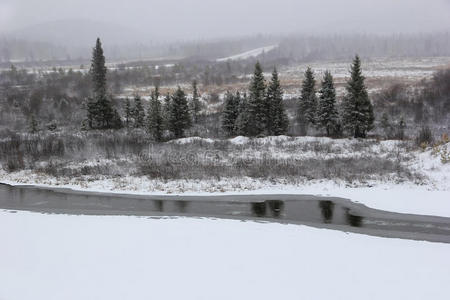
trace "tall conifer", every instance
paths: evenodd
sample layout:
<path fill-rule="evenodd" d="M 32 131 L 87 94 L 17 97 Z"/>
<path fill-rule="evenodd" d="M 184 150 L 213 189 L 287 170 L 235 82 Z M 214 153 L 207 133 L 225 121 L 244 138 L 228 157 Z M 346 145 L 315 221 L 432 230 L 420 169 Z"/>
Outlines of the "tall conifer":
<path fill-rule="evenodd" d="M 136 95 L 134 99 L 133 117 L 134 121 L 134 127 L 137 128 L 142 128 L 144 125 L 145 117 L 145 113 L 141 98 L 139 95 Z"/>
<path fill-rule="evenodd" d="M 374 118 L 373 107 L 368 95 L 368 93 L 364 82 L 365 78 L 362 74 L 361 65 L 361 61 L 358 54 L 353 61 L 351 68 L 351 79 L 347 82 L 346 93 L 343 103 L 343 122 L 344 128 L 348 130 L 356 138 L 364 138 L 367 136 L 367 132 L 373 129 Z"/>
<path fill-rule="evenodd" d="M 250 90 L 248 102 L 247 111 L 249 115 L 248 123 L 248 135 L 252 136 L 256 136 L 265 133 L 266 129 L 267 104 L 266 101 L 266 86 L 264 77 L 263 72 L 261 66 L 259 62 L 256 62 L 255 68 L 253 76 L 250 85 Z"/>
<path fill-rule="evenodd" d="M 93 97 L 89 99 L 87 107 L 88 111 L 88 121 L 90 128 L 102 128 L 100 129 L 114 128 L 118 127 L 120 122 L 120 117 L 117 112 L 112 106 L 112 104 L 107 94 L 107 82 L 106 75 L 107 69 L 105 63 L 105 58 L 100 39 L 98 38 L 93 52 L 90 71 L 93 85 Z"/>
<path fill-rule="evenodd" d="M 323 79 L 321 88 L 319 92 L 320 95 L 317 110 L 317 123 L 318 127 L 325 129 L 327 136 L 336 135 L 338 131 L 339 123 L 339 117 L 338 112 L 336 106 L 336 93 L 334 85 L 333 78 L 330 72 L 326 71 Z"/>
<path fill-rule="evenodd" d="M 236 131 L 236 121 L 238 117 L 239 113 L 240 98 L 240 94 L 233 95 L 230 91 L 226 93 L 225 100 L 224 110 L 222 116 L 222 128 L 227 136 L 233 136 Z"/>
<path fill-rule="evenodd" d="M 304 79 L 302 86 L 301 94 L 298 105 L 298 109 L 297 118 L 299 123 L 301 127 L 302 134 L 306 134 L 309 125 L 314 125 L 316 121 L 317 98 L 316 94 L 314 73 L 309 66 L 305 72 Z"/>
<path fill-rule="evenodd" d="M 161 109 L 161 104 L 159 100 L 159 88 L 160 87 L 156 86 L 151 96 L 150 104 L 148 112 L 148 116 L 147 125 L 149 133 L 151 134 L 154 140 L 158 141 L 158 142 L 162 140 L 163 130 L 163 121 Z"/>
<path fill-rule="evenodd" d="M 281 135 L 286 134 L 289 123 L 288 118 L 284 109 L 283 100 L 283 93 L 276 68 L 274 68 L 271 81 L 268 87 L 266 101 L 268 108 L 266 112 L 266 122 L 267 130 L 268 134 L 273 135 Z"/>
<path fill-rule="evenodd" d="M 235 133 L 239 135 L 248 136 L 249 134 L 250 115 L 248 111 L 248 102 L 247 95 L 245 92 L 242 98 L 241 96 L 238 111 L 238 116 L 235 123 Z"/>
<path fill-rule="evenodd" d="M 170 120 L 169 128 L 175 138 L 180 138 L 184 136 L 184 131 L 191 126 L 191 118 L 190 114 L 186 95 L 184 91 L 183 91 L 180 86 L 172 97 L 171 109 Z"/>

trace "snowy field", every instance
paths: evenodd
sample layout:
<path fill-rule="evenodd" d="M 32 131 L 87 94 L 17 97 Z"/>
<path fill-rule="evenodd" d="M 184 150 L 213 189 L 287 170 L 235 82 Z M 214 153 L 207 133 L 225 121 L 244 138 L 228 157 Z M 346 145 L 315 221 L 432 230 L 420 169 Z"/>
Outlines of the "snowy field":
<path fill-rule="evenodd" d="M 431 78 L 436 71 L 448 68 L 450 67 L 450 57 L 428 57 L 406 58 L 396 58 L 384 57 L 368 59 L 363 57 L 362 64 L 363 74 L 366 78 L 366 84 L 370 93 L 377 92 L 384 88 L 389 88 L 393 83 L 415 84 L 421 80 Z M 325 71 L 328 70 L 332 73 L 335 81 L 337 93 L 340 98 L 345 92 L 344 86 L 349 76 L 349 71 L 351 60 L 338 61 L 316 61 L 294 64 L 287 66 L 280 66 L 279 69 L 281 83 L 285 92 L 285 98 L 294 98 L 299 96 L 301 85 L 304 78 L 304 73 L 308 66 L 314 70 L 318 84 L 322 78 Z M 275 50 L 278 45 L 270 45 L 272 46 L 263 47 L 228 57 L 218 59 L 217 62 L 225 62 L 229 60 L 236 61 L 255 57 L 257 58 L 264 53 Z M 201 89 L 202 94 L 207 94 L 211 92 L 220 94 L 222 99 L 227 90 L 245 90 L 248 86 L 248 82 L 218 86 L 212 85 L 206 87 L 202 86 Z M 125 87 L 124 93 L 120 97 L 131 96 L 135 93 L 145 96 L 150 94 L 153 87 L 152 85 L 142 87 L 130 86 Z M 173 91 L 179 84 L 186 90 L 190 92 L 190 82 L 181 82 L 176 84 L 164 85 L 160 88 L 164 90 Z M 270 68 L 265 70 L 264 75 L 266 79 L 270 78 L 272 70 Z M 252 74 L 242 75 L 238 77 L 250 80 Z"/>
<path fill-rule="evenodd" d="M 206 299 L 285 299 L 410 299 L 448 299 L 448 283 L 450 279 L 450 245 L 443 244 L 371 237 L 328 230 L 315 229 L 304 226 L 271 224 L 222 220 L 180 218 L 172 219 L 155 219 L 131 217 L 101 217 L 50 215 L 1 211 L 0 216 L 0 235 L 2 239 L 0 250 L 0 299 L 20 300 L 139 299 Z"/>
<path fill-rule="evenodd" d="M 377 92 L 383 89 L 391 86 L 395 83 L 414 84 L 423 79 L 430 79 L 436 71 L 450 67 L 450 57 L 432 57 L 410 58 L 390 58 L 376 58 L 370 59 L 362 58 L 363 75 L 367 78 L 366 83 L 369 93 Z M 298 97 L 299 89 L 304 78 L 304 73 L 307 67 L 311 67 L 315 73 L 316 79 L 320 82 L 326 70 L 330 71 L 334 78 L 338 96 L 342 96 L 345 91 L 344 87 L 349 76 L 350 61 L 317 61 L 315 62 L 301 63 L 296 65 L 292 65 L 280 69 L 280 78 L 288 97 Z"/>
<path fill-rule="evenodd" d="M 376 77 L 393 77 L 409 79 L 416 79 L 429 78 L 437 70 L 445 68 L 450 66 L 450 57 L 424 57 L 422 58 L 383 58 L 363 59 L 363 67 L 364 75 L 369 78 Z M 349 61 L 344 61 L 338 62 L 332 61 L 328 62 L 324 61 L 319 61 L 315 62 L 310 62 L 287 67 L 281 70 L 284 76 L 293 78 L 302 77 L 304 72 L 309 65 L 316 73 L 317 77 L 320 79 L 325 71 L 329 70 L 336 79 L 345 78 L 349 78 Z"/>
<path fill-rule="evenodd" d="M 215 61 L 219 62 L 234 61 L 239 60 L 243 60 L 254 57 L 257 57 L 263 54 L 271 51 L 277 48 L 279 46 L 277 45 L 269 45 L 271 46 L 267 46 L 258 48 L 248 51 L 231 56 L 223 58 L 220 58 Z"/>

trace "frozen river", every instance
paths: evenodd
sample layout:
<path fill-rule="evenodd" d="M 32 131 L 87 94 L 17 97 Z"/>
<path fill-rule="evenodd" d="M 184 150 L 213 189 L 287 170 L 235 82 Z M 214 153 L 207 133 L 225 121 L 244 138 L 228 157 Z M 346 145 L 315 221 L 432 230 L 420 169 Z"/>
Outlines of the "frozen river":
<path fill-rule="evenodd" d="M 64 189 L 53 189 L 24 186 L 17 187 L 0 184 L 0 208 L 12 211 L 19 210 L 46 213 L 77 215 L 115 215 L 146 216 L 158 218 L 170 216 L 202 217 L 283 223 L 288 224 L 299 224 L 348 232 L 359 233 L 374 236 L 450 243 L 450 218 L 396 213 L 373 209 L 346 199 L 303 195 L 206 196 L 144 196 L 80 192 Z"/>

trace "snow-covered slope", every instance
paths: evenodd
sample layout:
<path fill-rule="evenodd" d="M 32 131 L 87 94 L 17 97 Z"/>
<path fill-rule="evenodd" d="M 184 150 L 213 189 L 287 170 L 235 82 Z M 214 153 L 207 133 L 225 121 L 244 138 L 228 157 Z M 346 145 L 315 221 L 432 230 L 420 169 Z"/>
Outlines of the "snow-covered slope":
<path fill-rule="evenodd" d="M 154 219 L 130 217 L 102 217 L 47 215 L 20 212 L 14 214 L 2 211 L 0 215 L 0 235 L 3 243 L 0 249 L 0 299 L 23 300 L 135 299 L 184 299 L 246 300 L 253 299 L 347 299 L 409 299 L 448 299 L 448 283 L 450 279 L 450 245 L 363 236 L 301 226 L 203 219 Z"/>
<path fill-rule="evenodd" d="M 267 46 L 259 48 L 258 48 L 232 56 L 223 58 L 220 58 L 215 61 L 220 62 L 222 62 L 232 60 L 230 61 L 240 60 L 244 60 L 252 57 L 256 57 L 264 53 L 270 52 L 278 47 L 278 45 L 269 45 L 271 46 Z"/>

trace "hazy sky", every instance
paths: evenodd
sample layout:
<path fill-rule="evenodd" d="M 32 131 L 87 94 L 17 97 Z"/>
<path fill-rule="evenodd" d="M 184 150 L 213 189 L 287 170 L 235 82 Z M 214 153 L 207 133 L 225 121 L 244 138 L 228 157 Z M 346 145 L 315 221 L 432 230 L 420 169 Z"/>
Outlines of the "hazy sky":
<path fill-rule="evenodd" d="M 187 39 L 220 36 L 242 35 L 256 33 L 324 32 L 328 33 L 345 32 L 387 33 L 394 32 L 421 32 L 450 30 L 450 0 L 279 0 L 125 0 L 0 0 L 0 31 L 8 31 L 32 24 L 65 19 L 89 19 L 113 23 L 137 29 L 160 37 Z"/>

